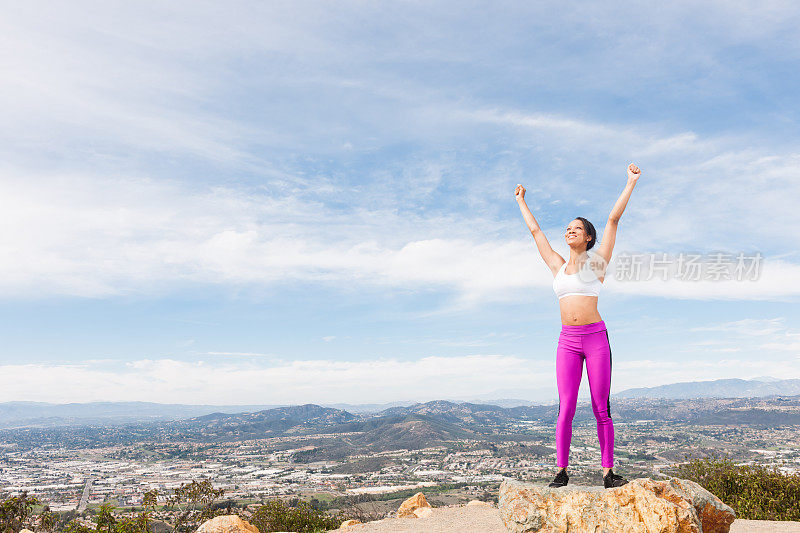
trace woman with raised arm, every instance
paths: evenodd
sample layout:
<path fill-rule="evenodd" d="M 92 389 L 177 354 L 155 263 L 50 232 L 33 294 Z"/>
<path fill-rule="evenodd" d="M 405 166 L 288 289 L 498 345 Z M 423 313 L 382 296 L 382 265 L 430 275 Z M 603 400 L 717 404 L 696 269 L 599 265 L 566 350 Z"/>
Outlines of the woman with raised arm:
<path fill-rule="evenodd" d="M 559 410 L 556 429 L 556 451 L 557 465 L 560 469 L 550 487 L 560 487 L 568 484 L 567 466 L 572 433 L 572 424 L 585 359 L 593 411 L 597 424 L 597 433 L 601 450 L 601 461 L 605 489 L 625 485 L 628 481 L 613 472 L 614 430 L 610 410 L 611 370 L 612 365 L 610 344 L 607 330 L 597 310 L 598 297 L 612 253 L 619 221 L 641 172 L 637 165 L 629 164 L 627 184 L 613 208 L 606 223 L 602 242 L 590 258 L 588 251 L 595 245 L 596 233 L 594 226 L 583 217 L 577 217 L 568 224 L 564 238 L 570 250 L 569 259 L 565 261 L 551 246 L 525 202 L 524 197 L 526 190 L 522 185 L 517 185 L 515 192 L 517 202 L 544 261 L 554 275 L 553 288 L 559 300 L 562 326 L 556 353 L 556 376 L 559 399 Z"/>

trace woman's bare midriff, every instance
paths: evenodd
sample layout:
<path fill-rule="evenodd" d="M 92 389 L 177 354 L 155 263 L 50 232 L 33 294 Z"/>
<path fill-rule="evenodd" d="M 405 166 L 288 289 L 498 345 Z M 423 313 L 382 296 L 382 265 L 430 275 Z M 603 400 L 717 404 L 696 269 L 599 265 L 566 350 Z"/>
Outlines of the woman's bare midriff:
<path fill-rule="evenodd" d="M 561 322 L 565 325 L 582 325 L 597 322 L 602 320 L 597 309 L 598 296 L 576 295 L 570 296 L 565 296 L 559 300 L 561 315 Z"/>

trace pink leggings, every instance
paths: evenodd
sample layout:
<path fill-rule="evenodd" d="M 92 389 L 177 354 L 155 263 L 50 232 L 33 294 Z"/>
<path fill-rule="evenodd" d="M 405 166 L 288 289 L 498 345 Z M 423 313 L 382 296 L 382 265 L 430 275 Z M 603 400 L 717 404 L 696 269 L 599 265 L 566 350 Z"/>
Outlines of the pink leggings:
<path fill-rule="evenodd" d="M 603 321 L 582 325 L 563 325 L 558 342 L 556 361 L 556 371 L 559 400 L 559 411 L 556 430 L 557 467 L 567 467 L 572 433 L 572 423 L 575 412 L 579 387 L 581 382 L 584 358 L 585 358 L 593 410 L 597 423 L 597 433 L 601 450 L 601 466 L 610 469 L 613 465 L 614 430 L 610 413 L 611 351 L 607 330 Z"/>

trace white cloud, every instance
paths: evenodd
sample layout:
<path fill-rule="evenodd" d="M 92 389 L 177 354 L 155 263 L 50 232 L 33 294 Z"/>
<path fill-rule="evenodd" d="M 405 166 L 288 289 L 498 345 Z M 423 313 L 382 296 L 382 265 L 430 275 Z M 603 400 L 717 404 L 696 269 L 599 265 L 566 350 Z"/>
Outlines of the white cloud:
<path fill-rule="evenodd" d="M 650 387 L 681 382 L 690 382 L 737 378 L 742 379 L 751 379 L 766 375 L 779 377 L 783 379 L 800 379 L 800 359 L 776 357 L 762 355 L 761 357 L 753 357 L 733 359 L 723 358 L 719 359 L 707 358 L 664 360 L 631 360 L 615 363 L 612 383 L 614 392 L 636 387 Z M 752 351 L 753 355 L 762 352 Z"/>
<path fill-rule="evenodd" d="M 794 354 L 800 357 L 800 342 L 796 341 L 786 340 L 780 341 L 763 343 L 758 347 L 762 350 L 773 350 L 794 352 Z"/>
<path fill-rule="evenodd" d="M 487 301 L 530 302 L 533 296 L 555 307 L 551 274 L 544 266 L 512 200 L 513 187 L 521 179 L 529 188 L 530 204 L 555 249 L 566 256 L 562 227 L 577 213 L 602 222 L 625 184 L 624 166 L 633 159 L 645 170 L 621 222 L 615 252 L 762 251 L 766 260 L 758 282 L 617 282 L 612 261 L 603 298 L 646 296 L 681 299 L 795 301 L 800 293 L 800 271 L 793 238 L 800 187 L 800 161 L 793 130 L 795 108 L 779 107 L 787 86 L 775 73 L 800 51 L 795 35 L 799 11 L 793 3 L 665 5 L 655 19 L 648 8 L 623 4 L 552 6 L 535 3 L 487 7 L 482 17 L 454 16 L 454 4 L 407 4 L 392 12 L 368 3 L 243 3 L 240 8 L 192 3 L 107 5 L 78 3 L 44 9 L 22 2 L 6 8 L 0 26 L 0 280 L 0 298 L 149 296 L 186 288 L 322 284 L 343 291 L 371 288 L 453 292 L 455 298 L 430 314 L 464 309 Z M 341 401 L 363 381 L 386 386 L 370 392 L 369 402 L 388 390 L 401 399 L 430 390 L 425 374 L 461 361 L 350 363 L 353 381 L 330 382 L 343 371 L 330 362 L 246 368 L 218 362 L 270 355 L 214 351 L 214 363 L 192 364 L 169 360 L 138 362 L 123 372 L 86 366 L 0 366 L 13 400 L 57 390 L 65 377 L 75 399 L 112 399 L 150 388 L 164 401 L 187 401 L 165 385 L 175 375 L 190 398 L 241 390 L 249 402 L 265 402 L 263 383 L 310 370 Z M 684 366 L 682 361 L 642 376 L 615 370 L 615 389 L 650 382 L 657 384 L 749 368 L 745 362 L 729 369 Z M 769 319 L 728 323 L 720 332 L 742 331 L 784 356 L 798 350 L 795 334 Z M 289 378 L 284 393 L 305 402 L 311 390 Z M 792 365 L 773 367 L 757 360 L 753 373 L 794 372 Z M 730 62 L 741 51 L 753 52 L 757 70 Z M 463 383 L 497 389 L 502 383 L 466 376 Z M 752 100 L 768 86 L 776 105 Z M 718 115 L 733 108 L 744 111 L 739 123 Z M 492 376 L 492 365 L 484 360 L 470 369 Z M 407 390 L 385 380 L 398 371 Z M 480 346 L 477 339 L 439 344 Z M 696 110 L 712 108 L 697 122 Z M 39 371 L 47 387 L 32 381 Z M 461 389 L 454 373 L 453 395 Z M 741 349 L 717 344 L 718 351 Z"/>
<path fill-rule="evenodd" d="M 600 123 L 551 114 L 493 110 L 462 111 L 464 116 L 480 122 L 491 122 L 517 130 L 517 142 L 522 144 L 526 138 L 551 152 L 553 158 L 579 150 L 587 150 L 583 170 L 597 176 L 588 180 L 576 173 L 563 180 L 547 179 L 543 185 L 537 184 L 530 206 L 538 214 L 540 193 L 555 194 L 577 208 L 590 196 L 594 209 L 591 216 L 607 216 L 625 185 L 625 166 L 630 161 L 636 161 L 643 171 L 621 221 L 616 248 L 643 251 L 690 251 L 700 249 L 769 254 L 778 250 L 782 253 L 793 245 L 781 239 L 775 229 L 793 226 L 800 189 L 800 153 L 760 146 L 760 140 L 744 135 L 701 136 L 691 131 L 676 133 L 664 131 L 656 125 L 621 123 Z"/>
<path fill-rule="evenodd" d="M 758 339 L 758 343 L 749 342 L 748 348 L 751 352 L 762 354 L 791 352 L 800 357 L 800 331 L 790 330 L 787 326 L 785 316 L 765 319 L 746 319 L 724 322 L 716 325 L 691 327 L 689 331 L 718 331 L 725 332 L 724 340 L 699 342 L 692 344 L 699 345 L 725 344 L 734 342 L 740 345 L 752 339 Z M 714 349 L 716 351 L 734 351 L 734 347 Z"/>
<path fill-rule="evenodd" d="M 667 251 L 714 247 L 735 251 L 761 249 L 768 256 L 759 282 L 619 283 L 608 276 L 607 293 L 694 299 L 793 299 L 800 284 L 800 266 L 769 256 L 792 245 L 774 229 L 793 226 L 800 189 L 800 157 L 790 144 L 774 147 L 750 135 L 704 134 L 627 117 L 615 123 L 562 111 L 538 111 L 475 96 L 482 91 L 451 78 L 438 84 L 375 67 L 375 58 L 413 57 L 429 68 L 443 63 L 485 68 L 505 46 L 490 39 L 470 51 L 440 36 L 458 31 L 445 7 L 408 5 L 402 26 L 422 40 L 412 42 L 382 11 L 357 3 L 334 8 L 314 3 L 314 9 L 253 4 L 241 11 L 202 6 L 95 8 L 77 16 L 74 7 L 42 11 L 20 4 L 9 11 L 2 25 L 3 130 L 0 209 L 2 219 L 0 294 L 24 297 L 57 294 L 102 297 L 136 292 L 165 291 L 185 283 L 270 284 L 299 282 L 348 283 L 455 291 L 451 310 L 488 300 L 517 301 L 530 298 L 529 289 L 548 291 L 552 280 L 525 231 L 510 195 L 517 178 L 531 175 L 530 203 L 556 249 L 565 256 L 560 223 L 549 221 L 579 206 L 600 218 L 608 214 L 624 183 L 624 164 L 635 157 L 645 171 L 621 222 L 616 250 Z M 772 4 L 768 11 L 741 6 L 675 6 L 665 10 L 656 29 L 644 11 L 626 8 L 626 17 L 646 23 L 647 31 L 618 33 L 611 28 L 625 26 L 612 10 L 583 7 L 548 15 L 582 30 L 579 43 L 598 42 L 578 64 L 569 61 L 548 75 L 549 84 L 577 69 L 607 91 L 610 80 L 579 65 L 624 54 L 636 65 L 653 57 L 683 60 L 693 48 L 664 28 L 680 29 L 686 12 L 714 13 L 713 41 L 706 32 L 686 32 L 696 46 L 694 63 L 714 65 L 714 55 L 726 46 L 747 43 L 781 46 L 793 19 L 790 4 Z M 399 144 L 428 144 L 433 147 L 359 167 L 346 157 L 328 169 L 329 155 L 346 143 L 363 156 Z M 350 10 L 359 10 L 371 23 L 386 30 L 378 40 L 340 39 L 340 24 L 352 24 Z M 544 8 L 531 6 L 491 19 L 492 31 L 538 17 L 518 17 L 520 12 L 543 14 Z M 230 70 L 244 56 L 261 58 L 266 66 L 296 64 L 298 68 Z M 314 172 L 282 160 L 285 153 L 305 155 L 322 169 Z M 548 24 L 541 24 L 530 38 L 548 38 Z M 306 105 L 319 105 L 323 112 L 298 113 Z M 341 110 L 330 102 L 362 102 Z M 558 56 L 575 43 L 558 41 Z M 234 179 L 243 173 L 254 180 L 250 186 Z M 548 59 L 528 66 L 548 71 Z M 637 76 L 630 86 L 648 81 L 636 68 Z M 354 66 L 342 74 L 334 67 L 343 63 Z M 183 181 L 173 178 L 172 158 Z M 691 24 L 704 25 L 707 17 L 696 17 Z"/>
<path fill-rule="evenodd" d="M 207 352 L 203 352 L 203 355 L 225 356 L 248 357 L 259 357 L 278 358 L 278 356 L 274 354 L 265 353 L 249 352 L 224 352 L 211 351 Z"/>
<path fill-rule="evenodd" d="M 518 227 L 519 238 L 489 240 L 493 220 L 476 218 L 465 224 L 454 217 L 399 216 L 395 211 L 360 209 L 354 214 L 333 211 L 320 202 L 293 196 L 276 197 L 234 188 L 190 188 L 179 183 L 141 179 L 103 179 L 74 175 L 60 178 L 23 180 L 13 175 L 0 180 L 0 209 L 4 230 L 0 237 L 0 246 L 7 260 L 0 264 L 0 292 L 10 296 L 42 296 L 60 294 L 96 297 L 168 290 L 190 283 L 271 285 L 292 282 L 407 288 L 454 291 L 456 307 L 471 306 L 486 300 L 516 302 L 530 299 L 530 289 L 539 289 L 549 295 L 553 277 L 539 257 L 532 240 Z M 608 294 L 694 299 L 783 299 L 796 297 L 799 285 L 786 281 L 800 278 L 800 265 L 765 258 L 758 281 L 627 281 L 615 279 L 615 261 L 611 265 L 605 283 Z M 555 248 L 566 257 L 559 228 L 547 231 Z"/>
<path fill-rule="evenodd" d="M 6 103 L 0 113 L 5 123 L 0 135 L 4 141 L 2 150 L 6 159 L 38 161 L 29 148 L 80 164 L 80 158 L 93 159 L 103 152 L 133 155 L 145 150 L 161 153 L 189 154 L 215 161 L 234 161 L 249 158 L 239 147 L 243 139 L 256 133 L 243 124 L 202 109 L 200 104 L 212 88 L 202 74 L 183 65 L 169 52 L 153 53 L 152 46 L 125 33 L 132 30 L 131 25 L 118 25 L 115 38 L 100 29 L 110 22 L 102 10 L 93 8 L 89 19 L 76 20 L 80 9 L 74 6 L 62 13 L 55 5 L 53 11 L 32 13 L 27 6 L 17 5 L 7 11 L 0 32 L 0 48 L 14 53 L 3 53 L 3 96 Z M 133 25 L 145 21 L 133 16 L 127 20 Z M 269 135 L 262 127 L 262 139 Z M 26 150 L 13 149 L 24 145 Z"/>
<path fill-rule="evenodd" d="M 772 335 L 784 332 L 786 328 L 786 321 L 785 317 L 774 317 L 776 318 L 758 319 L 743 319 L 734 321 L 730 321 L 711 326 L 699 326 L 690 328 L 690 331 L 720 331 L 731 332 L 738 335 L 751 335 L 755 336 Z"/>
<path fill-rule="evenodd" d="M 25 400 L 64 402 L 143 400 L 168 403 L 209 403 L 213 404 L 377 402 L 414 399 L 422 401 L 447 397 L 469 398 L 476 391 L 495 389 L 499 387 L 529 388 L 532 392 L 550 383 L 553 370 L 552 362 L 535 362 L 514 356 L 477 354 L 457 357 L 430 356 L 408 361 L 393 359 L 373 359 L 362 361 L 302 360 L 278 362 L 271 366 L 211 363 L 203 361 L 189 362 L 168 359 L 131 361 L 124 369 L 91 364 L 70 365 L 34 364 L 0 366 L 0 401 Z"/>
<path fill-rule="evenodd" d="M 405 400 L 424 401 L 439 399 L 467 400 L 493 393 L 498 398 L 510 390 L 521 399 L 539 400 L 556 398 L 555 365 L 552 359 L 532 359 L 500 354 L 474 354 L 463 356 L 426 356 L 415 359 L 377 358 L 366 360 L 272 360 L 269 365 L 200 360 L 190 362 L 171 359 L 147 359 L 132 361 L 122 366 L 110 361 L 89 361 L 79 364 L 21 364 L 0 366 L 0 401 L 88 402 L 93 401 L 145 401 L 192 404 L 236 404 L 367 403 Z M 776 375 L 785 378 L 800 378 L 800 359 L 745 358 L 714 360 L 615 360 L 612 383 L 614 392 L 634 387 L 660 385 L 677 382 Z"/>

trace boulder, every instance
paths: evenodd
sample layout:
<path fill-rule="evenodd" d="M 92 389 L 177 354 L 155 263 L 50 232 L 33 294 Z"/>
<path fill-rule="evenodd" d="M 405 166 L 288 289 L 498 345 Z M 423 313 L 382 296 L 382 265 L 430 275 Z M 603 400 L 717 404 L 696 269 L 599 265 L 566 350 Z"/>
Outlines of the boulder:
<path fill-rule="evenodd" d="M 415 511 L 420 508 L 430 508 L 430 506 L 422 492 L 418 492 L 413 496 L 405 500 L 399 507 L 396 515 L 398 518 L 409 517 L 418 517 Z"/>
<path fill-rule="evenodd" d="M 361 523 L 359 520 L 353 519 L 348 519 L 350 520 L 346 520 L 340 525 L 340 529 L 344 528 Z"/>
<path fill-rule="evenodd" d="M 413 511 L 413 514 L 418 518 L 427 518 L 433 515 L 433 511 L 432 507 L 419 507 Z"/>
<path fill-rule="evenodd" d="M 681 500 L 687 500 L 695 510 L 702 526 L 703 533 L 727 533 L 735 518 L 735 513 L 733 509 L 724 503 L 712 493 L 693 481 L 676 478 L 671 478 L 667 481 L 656 481 L 645 477 L 642 481 L 643 486 L 650 489 L 658 496 L 676 503 Z"/>
<path fill-rule="evenodd" d="M 240 518 L 238 515 L 221 515 L 206 521 L 197 529 L 196 533 L 260 533 L 257 527 Z"/>
<path fill-rule="evenodd" d="M 514 533 L 585 531 L 599 533 L 727 533 L 735 517 L 734 511 L 715 496 L 694 482 L 675 478 L 662 481 L 642 478 L 636 479 L 621 487 L 615 488 L 569 486 L 556 488 L 506 479 L 500 485 L 498 506 L 504 525 Z"/>

